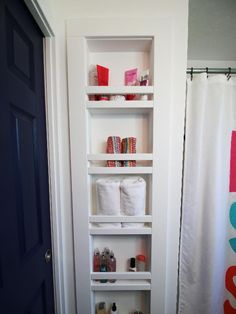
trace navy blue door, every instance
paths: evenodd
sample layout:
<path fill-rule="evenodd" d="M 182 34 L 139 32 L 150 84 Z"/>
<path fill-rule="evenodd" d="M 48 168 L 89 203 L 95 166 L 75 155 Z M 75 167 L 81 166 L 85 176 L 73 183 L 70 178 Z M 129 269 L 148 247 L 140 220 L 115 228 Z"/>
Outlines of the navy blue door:
<path fill-rule="evenodd" d="M 47 158 L 47 151 L 45 121 L 44 83 L 43 62 L 43 35 L 27 9 L 23 0 L 0 0 L 0 314 L 54 314 L 52 267 L 50 256 L 51 245 Z M 46 259 L 45 254 L 48 249 L 48 254 Z"/>

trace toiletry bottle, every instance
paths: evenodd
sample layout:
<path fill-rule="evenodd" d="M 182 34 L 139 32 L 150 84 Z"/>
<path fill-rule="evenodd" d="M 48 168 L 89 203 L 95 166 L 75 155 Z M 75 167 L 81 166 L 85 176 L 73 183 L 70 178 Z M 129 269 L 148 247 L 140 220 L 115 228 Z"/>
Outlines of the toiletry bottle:
<path fill-rule="evenodd" d="M 108 260 L 107 268 L 108 272 L 116 272 L 116 259 L 114 255 L 113 251 L 110 251 L 110 256 Z M 109 282 L 113 283 L 117 280 L 113 279 L 110 279 Z"/>
<path fill-rule="evenodd" d="M 107 262 L 105 254 L 103 253 L 101 257 L 100 272 L 107 272 Z M 101 279 L 100 282 L 102 283 L 106 283 L 107 281 L 107 279 Z"/>
<path fill-rule="evenodd" d="M 93 262 L 93 271 L 95 272 L 99 272 L 100 270 L 100 254 L 99 249 L 96 248 L 94 251 Z"/>
<path fill-rule="evenodd" d="M 113 303 L 110 313 L 113 314 L 117 314 L 118 313 L 117 310 L 116 303 Z"/>
<path fill-rule="evenodd" d="M 146 269 L 146 259 L 144 255 L 138 255 L 136 256 L 137 264 L 136 262 L 137 270 L 138 271 L 145 271 Z"/>
<path fill-rule="evenodd" d="M 130 264 L 129 271 L 134 272 L 136 272 L 135 259 L 136 258 L 130 258 Z"/>
<path fill-rule="evenodd" d="M 100 302 L 97 306 L 96 314 L 106 314 L 106 306 L 105 302 Z"/>

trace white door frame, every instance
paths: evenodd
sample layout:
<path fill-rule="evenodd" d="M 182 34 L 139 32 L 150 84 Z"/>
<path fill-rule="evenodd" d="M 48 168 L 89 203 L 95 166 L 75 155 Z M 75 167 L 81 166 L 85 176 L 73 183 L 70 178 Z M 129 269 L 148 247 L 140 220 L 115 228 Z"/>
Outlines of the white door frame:
<path fill-rule="evenodd" d="M 54 285 L 54 292 L 55 314 L 65 314 L 65 293 L 64 288 L 63 255 L 61 213 L 61 190 L 59 177 L 60 173 L 59 160 L 59 149 L 58 126 L 59 119 L 57 107 L 56 88 L 56 69 L 55 36 L 54 28 L 47 18 L 47 15 L 41 4 L 42 0 L 24 0 L 24 1 L 44 35 L 44 66 L 45 88 L 46 129 L 47 133 L 47 143 L 48 165 L 49 189 L 51 227 L 51 234 L 53 258 L 52 262 Z"/>

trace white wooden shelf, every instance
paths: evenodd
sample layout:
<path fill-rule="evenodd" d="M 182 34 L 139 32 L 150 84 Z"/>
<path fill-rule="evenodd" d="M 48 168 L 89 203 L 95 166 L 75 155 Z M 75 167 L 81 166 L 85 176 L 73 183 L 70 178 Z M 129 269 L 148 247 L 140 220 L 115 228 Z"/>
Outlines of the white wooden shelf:
<path fill-rule="evenodd" d="M 152 174 L 153 170 L 153 168 L 151 167 L 89 167 L 88 170 L 88 174 Z"/>
<path fill-rule="evenodd" d="M 97 227 L 93 227 L 89 229 L 89 233 L 92 235 L 151 235 L 152 231 L 152 228 L 148 227 L 132 228 L 107 228 Z"/>
<path fill-rule="evenodd" d="M 86 94 L 91 95 L 95 95 L 93 94 L 99 95 L 108 94 L 106 95 L 113 94 L 153 94 L 154 90 L 153 86 L 87 86 L 85 89 Z"/>
<path fill-rule="evenodd" d="M 108 279 L 127 280 L 151 280 L 151 272 L 92 272 L 91 275 L 91 279 L 93 280 Z"/>
<path fill-rule="evenodd" d="M 114 109 L 152 109 L 154 105 L 154 102 L 151 100 L 143 101 L 139 100 L 135 101 L 121 101 L 117 100 L 119 101 L 87 101 L 86 104 L 86 108 L 89 109 Z"/>
<path fill-rule="evenodd" d="M 142 291 L 147 290 L 151 290 L 151 285 L 150 281 L 146 280 L 118 280 L 114 283 L 108 283 L 110 282 L 105 283 L 102 283 L 93 281 L 91 284 L 91 290 L 94 291 L 117 291 L 140 290 Z"/>
<path fill-rule="evenodd" d="M 103 153 L 99 154 L 88 154 L 87 157 L 88 161 L 97 161 L 116 160 L 123 160 L 123 161 L 127 160 L 152 161 L 153 159 L 153 154 L 149 153 L 145 153 L 127 154 L 108 154 Z"/>
<path fill-rule="evenodd" d="M 92 223 L 104 223 L 123 222 L 129 222 L 133 223 L 138 222 L 151 223 L 152 221 L 152 217 L 151 215 L 137 216 L 107 216 L 95 215 L 91 215 L 89 218 L 89 222 Z"/>

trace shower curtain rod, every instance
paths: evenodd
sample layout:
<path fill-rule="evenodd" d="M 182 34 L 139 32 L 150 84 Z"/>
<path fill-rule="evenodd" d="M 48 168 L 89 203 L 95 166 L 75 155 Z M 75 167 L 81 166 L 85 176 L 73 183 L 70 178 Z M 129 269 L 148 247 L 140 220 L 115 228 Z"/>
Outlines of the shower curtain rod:
<path fill-rule="evenodd" d="M 224 68 L 210 68 L 206 67 L 204 68 L 200 68 L 188 67 L 186 73 L 189 74 L 198 74 L 202 73 L 215 74 L 228 74 L 228 75 L 232 74 L 236 74 L 236 68 L 230 68 L 232 67 Z"/>

